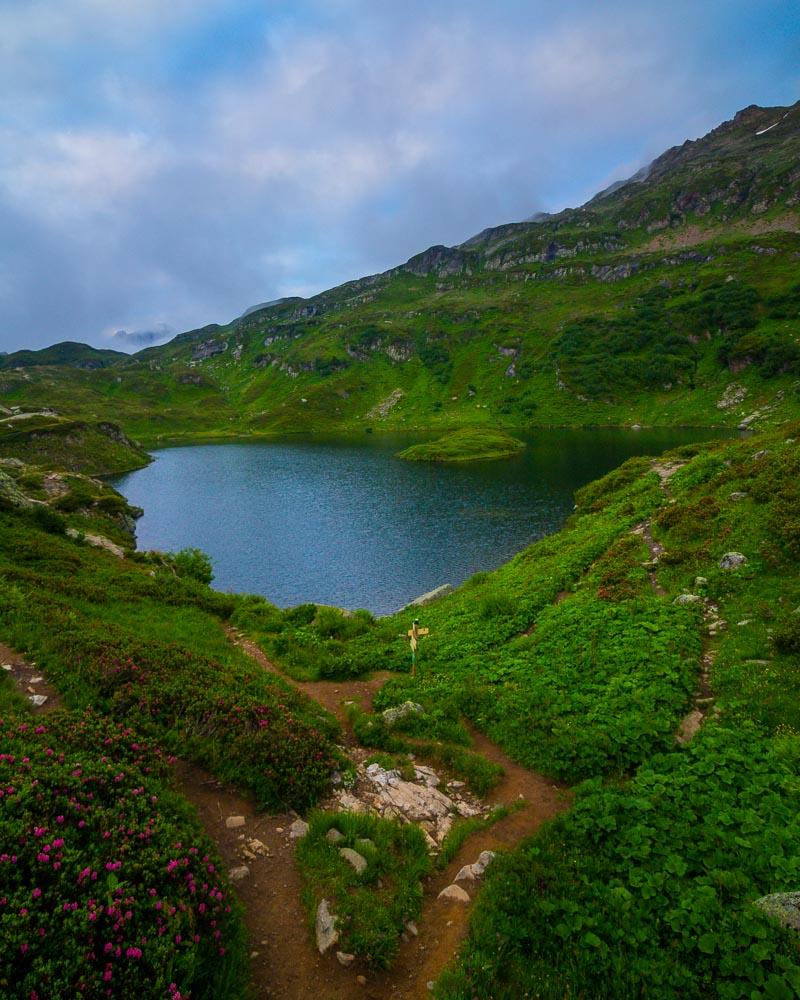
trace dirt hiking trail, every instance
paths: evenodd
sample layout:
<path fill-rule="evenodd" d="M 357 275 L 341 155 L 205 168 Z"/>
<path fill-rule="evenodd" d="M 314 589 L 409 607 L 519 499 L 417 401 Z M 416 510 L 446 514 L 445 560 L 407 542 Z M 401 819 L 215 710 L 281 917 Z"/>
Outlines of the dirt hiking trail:
<path fill-rule="evenodd" d="M 229 873 L 246 864 L 249 874 L 233 883 L 243 907 L 249 943 L 252 1000 L 353 1000 L 417 1000 L 431 995 L 428 986 L 455 957 L 467 933 L 471 905 L 437 899 L 440 891 L 451 883 L 461 867 L 475 861 L 483 850 L 506 851 L 537 831 L 541 824 L 569 807 L 569 793 L 548 780 L 514 763 L 483 735 L 473 730 L 474 749 L 505 768 L 505 777 L 484 800 L 490 805 L 526 803 L 488 829 L 472 834 L 444 871 L 435 870 L 426 880 L 422 914 L 417 922 L 418 936 L 407 935 L 392 970 L 375 972 L 357 960 L 347 968 L 340 965 L 333 952 L 319 956 L 301 899 L 302 880 L 294 861 L 294 843 L 288 835 L 295 813 L 267 814 L 259 811 L 255 801 L 193 764 L 178 760 L 174 772 L 176 788 L 194 805 L 206 832 L 215 845 Z M 231 631 L 228 635 L 265 670 L 275 673 L 345 721 L 344 701 L 357 701 L 369 711 L 375 691 L 392 675 L 384 672 L 366 680 L 338 682 L 294 682 L 276 669 L 255 643 Z M 59 695 L 40 670 L 9 647 L 0 643 L 0 663 L 12 666 L 8 672 L 22 693 L 47 695 L 45 704 L 31 707 L 36 716 L 63 706 Z M 231 827 L 227 824 L 230 817 L 242 817 L 243 824 Z M 466 883 L 467 893 L 474 898 L 476 886 Z"/>

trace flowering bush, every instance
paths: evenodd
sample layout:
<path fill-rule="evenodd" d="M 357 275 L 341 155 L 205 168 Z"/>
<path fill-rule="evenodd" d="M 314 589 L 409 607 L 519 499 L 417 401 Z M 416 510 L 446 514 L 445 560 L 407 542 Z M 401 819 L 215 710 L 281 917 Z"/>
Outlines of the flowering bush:
<path fill-rule="evenodd" d="M 241 996 L 243 975 L 243 936 L 236 906 L 196 821 L 160 781 L 167 765 L 159 751 L 138 740 L 132 730 L 89 713 L 82 717 L 54 716 L 41 725 L 12 718 L 0 719 L 0 935 L 0 996 L 35 1000 L 60 997 L 162 997 L 171 1000 Z"/>
<path fill-rule="evenodd" d="M 336 724 L 322 709 L 255 665 L 223 664 L 176 643 L 136 637 L 123 627 L 87 617 L 54 597 L 31 591 L 24 602 L 15 607 L 9 596 L 0 592 L 0 620 L 6 623 L 15 643 L 47 662 L 49 676 L 61 687 L 73 704 L 91 705 L 119 720 L 125 720 L 157 739 L 160 744 L 194 759 L 221 776 L 253 791 L 264 806 L 303 809 L 315 801 L 327 786 L 335 761 L 332 739 Z"/>

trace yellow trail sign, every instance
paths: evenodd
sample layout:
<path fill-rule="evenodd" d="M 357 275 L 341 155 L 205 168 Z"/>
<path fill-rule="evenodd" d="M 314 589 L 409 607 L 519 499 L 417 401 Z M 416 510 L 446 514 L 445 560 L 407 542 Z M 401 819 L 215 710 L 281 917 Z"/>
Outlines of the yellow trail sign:
<path fill-rule="evenodd" d="M 419 637 L 429 634 L 429 628 L 420 628 L 416 621 L 412 624 L 412 628 L 407 632 L 410 642 L 412 665 L 412 677 L 416 672 L 416 657 L 418 646 L 418 641 Z"/>

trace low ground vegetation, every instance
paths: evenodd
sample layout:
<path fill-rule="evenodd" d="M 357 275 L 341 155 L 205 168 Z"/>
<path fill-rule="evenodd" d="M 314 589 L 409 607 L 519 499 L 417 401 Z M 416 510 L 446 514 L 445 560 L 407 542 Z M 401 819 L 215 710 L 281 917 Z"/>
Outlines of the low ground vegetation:
<path fill-rule="evenodd" d="M 185 577 L 177 575 L 176 566 L 146 559 L 121 562 L 63 536 L 56 513 L 48 530 L 42 530 L 39 513 L 0 512 L 0 622 L 7 639 L 42 664 L 73 708 L 91 705 L 115 719 L 133 724 L 164 746 L 200 762 L 220 776 L 252 791 L 265 806 L 306 808 L 325 790 L 337 756 L 332 742 L 337 724 L 321 708 L 254 664 L 228 642 L 220 622 L 233 610 L 233 600 L 198 581 L 194 557 Z"/>
<path fill-rule="evenodd" d="M 763 895 L 797 890 L 800 829 L 796 821 L 800 745 L 798 738 L 796 627 L 800 603 L 793 524 L 800 467 L 799 426 L 790 426 L 773 435 L 691 448 L 673 457 L 686 463 L 670 480 L 671 499 L 653 519 L 653 535 L 664 548 L 657 575 L 669 598 L 688 592 L 717 604 L 726 626 L 714 640 L 716 655 L 710 678 L 717 706 L 690 745 L 645 758 L 628 781 L 608 783 L 596 777 L 580 785 L 575 808 L 492 870 L 473 920 L 470 940 L 457 966 L 440 980 L 435 995 L 444 998 L 541 996 L 648 997 L 792 998 L 800 993 L 800 970 L 794 937 L 752 904 Z M 735 571 L 720 567 L 726 551 L 740 551 L 748 560 Z M 596 505 L 611 498 L 594 486 Z"/>
<path fill-rule="evenodd" d="M 134 996 L 234 998 L 245 997 L 245 946 L 240 911 L 212 847 L 186 804 L 167 787 L 169 767 L 163 754 L 129 728 L 91 711 L 79 716 L 66 713 L 35 719 L 2 689 L 0 717 L 0 934 L 4 944 L 0 961 L 0 992 L 7 998 Z"/>
<path fill-rule="evenodd" d="M 362 958 L 370 965 L 380 968 L 389 966 L 397 951 L 406 923 L 417 919 L 421 911 L 423 894 L 422 879 L 430 872 L 431 863 L 423 834 L 418 826 L 356 813 L 319 813 L 312 816 L 309 831 L 299 844 L 296 857 L 305 881 L 304 897 L 311 925 L 315 923 L 318 905 L 326 898 L 334 915 L 339 936 L 337 946 L 342 952 Z M 367 864 L 358 872 L 342 854 L 342 849 L 356 852 Z"/>

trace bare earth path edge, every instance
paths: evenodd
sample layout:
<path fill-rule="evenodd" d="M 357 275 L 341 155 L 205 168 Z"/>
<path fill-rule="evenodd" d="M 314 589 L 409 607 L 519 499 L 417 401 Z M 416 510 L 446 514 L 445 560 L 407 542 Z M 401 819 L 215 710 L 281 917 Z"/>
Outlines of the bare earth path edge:
<path fill-rule="evenodd" d="M 175 786 L 193 805 L 228 870 L 242 865 L 241 849 L 248 839 L 257 838 L 264 851 L 246 862 L 250 875 L 234 884 L 243 906 L 250 945 L 252 1000 L 349 1000 L 354 997 L 377 1000 L 415 1000 L 429 995 L 427 987 L 455 957 L 468 931 L 470 907 L 436 898 L 464 864 L 474 861 L 482 850 L 509 850 L 569 806 L 565 789 L 513 762 L 481 733 L 472 731 L 476 751 L 505 768 L 505 778 L 486 800 L 491 804 L 510 804 L 522 798 L 528 804 L 487 829 L 472 835 L 444 871 L 437 871 L 427 879 L 418 936 L 403 943 L 395 965 L 387 972 L 373 972 L 357 963 L 344 969 L 331 954 L 320 956 L 314 945 L 301 899 L 302 880 L 294 861 L 294 845 L 287 835 L 295 814 L 268 814 L 259 812 L 256 802 L 193 764 L 178 760 L 175 770 Z M 256 644 L 230 631 L 228 635 L 264 669 L 274 672 L 342 719 L 344 701 L 357 700 L 368 710 L 373 695 L 391 674 L 379 674 L 365 681 L 339 682 L 293 682 L 273 666 Z M 32 709 L 37 716 L 62 707 L 62 699 L 41 670 L 0 642 L 0 662 L 12 664 L 11 675 L 21 692 L 47 694 L 46 704 Z M 229 829 L 225 823 L 229 816 L 243 816 L 245 826 Z M 30 683 L 32 677 L 42 677 L 35 686 Z"/>

